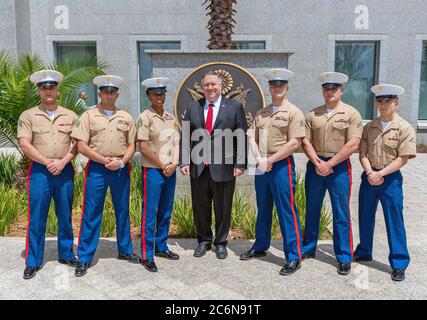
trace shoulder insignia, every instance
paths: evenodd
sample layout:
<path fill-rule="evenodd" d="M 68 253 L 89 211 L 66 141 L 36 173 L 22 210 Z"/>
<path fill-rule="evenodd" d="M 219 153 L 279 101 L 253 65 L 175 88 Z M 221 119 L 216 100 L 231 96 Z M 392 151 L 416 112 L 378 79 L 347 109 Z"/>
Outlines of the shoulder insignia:
<path fill-rule="evenodd" d="M 137 127 L 141 127 L 143 124 L 143 122 L 141 118 L 139 118 L 137 123 Z"/>

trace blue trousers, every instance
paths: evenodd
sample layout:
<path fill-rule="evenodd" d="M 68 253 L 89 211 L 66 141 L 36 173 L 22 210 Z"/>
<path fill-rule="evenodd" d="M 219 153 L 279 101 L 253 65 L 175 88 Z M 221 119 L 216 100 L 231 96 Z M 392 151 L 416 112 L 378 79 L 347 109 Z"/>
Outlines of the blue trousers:
<path fill-rule="evenodd" d="M 353 255 L 353 239 L 350 208 L 350 201 L 352 184 L 351 161 L 348 159 L 333 167 L 333 173 L 325 177 L 320 176 L 316 173 L 315 166 L 309 161 L 307 165 L 305 185 L 306 199 L 306 219 L 303 249 L 303 253 L 315 253 L 317 246 L 319 232 L 321 211 L 326 191 L 327 189 L 330 196 L 333 214 L 333 235 L 334 251 L 338 262 L 343 263 L 351 263 Z M 326 162 L 330 158 L 322 158 Z"/>
<path fill-rule="evenodd" d="M 381 202 L 384 214 L 390 253 L 388 258 L 392 269 L 405 269 L 408 267 L 410 260 L 407 244 L 403 213 L 403 195 L 402 184 L 403 180 L 400 170 L 384 177 L 383 185 L 377 186 L 373 186 L 369 184 L 366 174 L 362 173 L 362 181 L 359 196 L 359 220 L 360 242 L 354 254 L 363 257 L 372 257 L 374 228 L 375 224 L 375 216 L 379 202 Z"/>
<path fill-rule="evenodd" d="M 143 260 L 153 260 L 154 256 L 154 250 L 157 252 L 164 252 L 168 250 L 167 242 L 171 217 L 173 208 L 176 183 L 176 173 L 169 177 L 165 177 L 160 169 L 152 168 L 143 168 L 142 175 L 142 193 L 143 197 L 141 227 L 141 253 Z"/>
<path fill-rule="evenodd" d="M 271 171 L 263 174 L 257 174 L 255 178 L 255 185 L 258 213 L 256 227 L 256 240 L 252 248 L 254 251 L 265 251 L 269 248 L 271 239 L 272 217 L 273 203 L 275 204 L 278 216 L 283 239 L 283 245 L 285 256 L 287 261 L 301 260 L 302 256 L 301 231 L 297 207 L 295 201 L 295 191 L 296 179 L 293 156 L 275 163 Z"/>
<path fill-rule="evenodd" d="M 108 186 L 110 188 L 116 219 L 116 225 L 117 243 L 119 254 L 132 254 L 133 251 L 130 232 L 129 202 L 130 198 L 130 174 L 131 168 L 129 163 L 125 168 L 114 171 L 109 170 L 102 164 L 93 161 L 89 161 L 85 169 L 86 179 L 85 177 L 83 206 L 78 248 L 78 257 L 80 262 L 86 263 L 90 263 L 94 256 L 99 240 L 102 222 L 102 214 Z"/>
<path fill-rule="evenodd" d="M 61 174 L 57 176 L 51 175 L 45 166 L 35 162 L 30 165 L 28 172 L 28 223 L 26 241 L 26 266 L 39 267 L 43 264 L 46 225 L 51 201 L 53 197 L 55 204 L 55 209 L 58 220 L 58 259 L 70 260 L 74 259 L 73 246 L 74 237 L 72 227 L 72 207 L 74 187 L 74 171 L 72 165 L 68 164 L 63 170 Z"/>

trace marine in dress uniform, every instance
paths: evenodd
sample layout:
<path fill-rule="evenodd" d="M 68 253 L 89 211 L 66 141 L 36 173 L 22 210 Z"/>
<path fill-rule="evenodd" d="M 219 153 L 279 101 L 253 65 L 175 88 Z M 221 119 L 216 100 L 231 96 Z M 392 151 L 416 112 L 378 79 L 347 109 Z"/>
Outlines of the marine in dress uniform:
<path fill-rule="evenodd" d="M 402 187 L 403 179 L 400 170 L 409 160 L 416 157 L 416 137 L 415 130 L 403 119 L 397 115 L 396 111 L 399 104 L 399 96 L 404 93 L 404 89 L 398 86 L 386 84 L 379 84 L 371 89 L 376 96 L 377 106 L 380 116 L 369 123 L 364 127 L 360 156 L 360 160 L 364 170 L 359 195 L 359 226 L 360 242 L 355 252 L 354 261 L 372 261 L 373 238 L 375 222 L 375 216 L 379 202 L 381 202 L 384 214 L 390 252 L 389 259 L 392 270 L 392 279 L 397 282 L 405 279 L 405 271 L 409 264 L 410 260 L 407 244 L 403 213 L 403 191 Z"/>
<path fill-rule="evenodd" d="M 78 245 L 78 256 L 79 262 L 74 274 L 79 277 L 85 275 L 94 256 L 99 241 L 104 203 L 108 187 L 110 187 L 116 218 L 117 245 L 119 254 L 118 258 L 133 263 L 139 263 L 140 259 L 133 251 L 130 232 L 129 200 L 130 194 L 130 176 L 131 168 L 129 163 L 135 152 L 135 144 L 136 128 L 132 116 L 126 112 L 116 107 L 115 103 L 119 95 L 118 91 L 124 80 L 118 76 L 107 75 L 97 77 L 92 81 L 98 86 L 101 103 L 82 114 L 72 133 L 72 137 L 78 140 L 78 151 L 89 159 L 85 171 L 84 195 L 80 231 Z"/>
<path fill-rule="evenodd" d="M 318 78 L 322 85 L 325 104 L 311 111 L 306 118 L 306 136 L 302 144 L 304 152 L 310 160 L 307 165 L 305 184 L 306 200 L 306 220 L 303 244 L 303 258 L 311 258 L 315 257 L 317 245 L 321 211 L 326 191 L 327 189 L 330 196 L 333 214 L 333 238 L 335 255 L 338 262 L 337 270 L 339 274 L 345 275 L 351 272 L 351 265 L 353 254 L 353 239 L 350 208 L 350 202 L 352 183 L 352 169 L 349 157 L 359 149 L 363 127 L 361 115 L 355 108 L 342 102 L 341 98 L 343 94 L 343 84 L 347 82 L 349 77 L 344 74 L 333 72 L 327 72 L 321 74 Z"/>
<path fill-rule="evenodd" d="M 175 253 L 169 250 L 167 243 L 170 223 L 173 207 L 176 182 L 176 170 L 179 160 L 179 142 L 180 138 L 176 120 L 173 114 L 163 109 L 166 93 L 166 85 L 169 80 L 168 78 L 151 78 L 143 81 L 142 85 L 146 87 L 147 96 L 152 106 L 141 114 L 137 122 L 137 139 L 142 155 L 142 191 L 143 197 L 141 227 L 141 253 L 143 266 L 150 272 L 157 272 L 157 267 L 154 261 L 154 255 L 177 261 L 180 257 Z"/>
<path fill-rule="evenodd" d="M 305 127 L 304 114 L 293 104 L 287 100 L 288 82 L 293 76 L 292 72 L 286 69 L 272 69 L 264 74 L 269 82 L 269 89 L 273 99 L 273 103 L 258 112 L 251 129 L 248 133 L 252 152 L 254 153 L 257 163 L 257 174 L 255 178 L 255 184 L 258 212 L 256 227 L 256 240 L 251 249 L 240 256 L 240 260 L 246 260 L 265 255 L 270 245 L 271 235 L 273 203 L 275 204 L 283 238 L 283 246 L 286 259 L 286 263 L 279 274 L 288 275 L 293 273 L 301 267 L 302 255 L 302 239 L 298 211 L 295 201 L 295 191 L 296 179 L 293 154 L 297 149 L 301 140 L 305 135 Z"/>
<path fill-rule="evenodd" d="M 46 225 L 50 204 L 53 197 L 55 203 L 55 209 L 58 220 L 58 262 L 74 266 L 78 263 L 73 252 L 72 207 L 74 183 L 74 173 L 71 162 L 77 153 L 77 149 L 70 136 L 72 128 L 78 118 L 74 112 L 63 107 L 57 105 L 58 87 L 64 76 L 60 73 L 52 70 L 42 70 L 31 75 L 30 80 L 38 86 L 38 93 L 41 99 L 41 104 L 22 113 L 18 122 L 18 137 L 21 148 L 25 155 L 32 160 L 28 172 L 28 223 L 26 241 L 24 279 L 29 279 L 35 276 L 37 271 L 41 268 L 43 262 Z"/>

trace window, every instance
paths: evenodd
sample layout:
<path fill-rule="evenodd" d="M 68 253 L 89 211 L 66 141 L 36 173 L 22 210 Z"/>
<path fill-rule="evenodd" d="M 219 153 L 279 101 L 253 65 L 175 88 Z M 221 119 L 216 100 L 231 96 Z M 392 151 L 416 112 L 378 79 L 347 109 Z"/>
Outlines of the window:
<path fill-rule="evenodd" d="M 363 119 L 368 120 L 376 118 L 374 96 L 370 89 L 374 85 L 378 83 L 379 65 L 379 56 L 380 42 L 368 42 L 362 41 L 360 42 L 336 42 L 335 55 L 335 71 L 343 73 L 348 75 L 350 79 L 346 85 L 343 97 L 344 102 L 353 106 L 360 112 Z"/>
<path fill-rule="evenodd" d="M 139 42 L 139 71 L 140 103 L 140 111 L 142 112 L 150 106 L 150 103 L 146 95 L 146 90 L 141 84 L 142 81 L 148 78 L 151 78 L 153 69 L 152 64 L 152 59 L 150 55 L 145 53 L 146 50 L 155 50 L 153 49 L 162 50 L 167 50 L 165 49 L 174 50 L 181 50 L 181 43 L 176 41 L 171 41 L 169 42 Z M 162 75 L 166 77 L 168 75 Z"/>
<path fill-rule="evenodd" d="M 266 49 L 266 45 L 265 41 L 233 41 L 232 44 L 232 49 L 239 50 L 264 50 Z"/>
<path fill-rule="evenodd" d="M 426 40 L 423 44 L 422 60 L 421 65 L 421 70 L 420 89 L 419 110 L 419 120 L 427 120 L 427 42 Z"/>
<path fill-rule="evenodd" d="M 56 60 L 66 59 L 73 56 L 91 55 L 96 56 L 97 54 L 96 46 L 96 42 L 57 42 L 54 44 L 55 48 L 55 52 Z M 98 100 L 97 97 L 97 90 L 95 85 L 91 81 L 80 88 L 80 92 L 87 92 L 86 106 L 91 106 L 96 105 Z"/>

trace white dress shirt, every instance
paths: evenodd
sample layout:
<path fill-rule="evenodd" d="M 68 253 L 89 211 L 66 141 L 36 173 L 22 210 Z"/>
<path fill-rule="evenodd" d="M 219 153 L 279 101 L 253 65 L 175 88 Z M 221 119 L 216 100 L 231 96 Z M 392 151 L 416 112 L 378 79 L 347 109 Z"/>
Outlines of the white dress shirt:
<path fill-rule="evenodd" d="M 213 117 L 212 128 L 214 127 L 219 110 L 221 105 L 222 99 L 221 95 L 213 104 L 214 104 L 213 113 Z M 205 123 L 206 123 L 209 107 L 210 102 L 206 99 L 206 101 L 204 107 L 204 115 Z"/>

